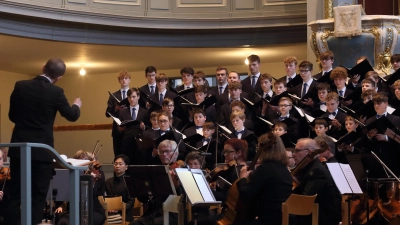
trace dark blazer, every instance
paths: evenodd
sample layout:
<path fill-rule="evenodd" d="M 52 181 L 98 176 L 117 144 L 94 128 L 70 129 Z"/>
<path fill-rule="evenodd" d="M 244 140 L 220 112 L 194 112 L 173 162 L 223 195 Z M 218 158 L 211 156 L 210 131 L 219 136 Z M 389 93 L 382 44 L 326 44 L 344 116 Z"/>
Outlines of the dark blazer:
<path fill-rule="evenodd" d="M 346 91 L 345 89 L 344 97 L 348 96 L 349 94 L 353 92 L 354 91 L 348 88 L 347 87 L 346 85 Z M 339 96 L 339 93 L 337 89 L 336 87 L 335 89 L 331 90 L 337 93 Z"/>
<path fill-rule="evenodd" d="M 236 184 L 238 188 L 240 199 L 244 202 L 250 203 L 251 202 L 256 202 L 256 216 L 259 216 L 257 221 L 261 224 L 282 225 L 282 205 L 292 193 L 292 181 L 290 173 L 285 165 L 277 161 L 264 161 L 257 168 L 251 176 L 251 179 L 241 178 Z"/>
<path fill-rule="evenodd" d="M 44 143 L 54 148 L 53 126 L 57 111 L 58 112 L 69 121 L 76 121 L 80 115 L 80 108 L 76 105 L 70 105 L 64 94 L 63 89 L 54 85 L 45 77 L 41 76 L 38 76 L 33 79 L 16 82 L 15 86 L 10 98 L 9 118 L 15 125 L 12 134 L 11 143 L 22 142 Z M 32 148 L 32 159 L 40 161 L 52 162 L 53 158 L 40 149 Z M 10 148 L 8 155 L 10 157 L 19 157 L 20 153 L 19 148 Z"/>
<path fill-rule="evenodd" d="M 148 110 L 144 108 L 139 107 L 139 111 L 138 109 L 136 120 L 139 121 L 143 122 L 147 127 L 151 127 L 150 118 L 150 114 Z M 130 107 L 128 107 L 120 111 L 119 116 L 119 118 L 121 121 L 132 120 L 132 116 L 131 114 Z"/>
<path fill-rule="evenodd" d="M 318 73 L 314 75 L 313 74 L 313 78 L 317 80 L 321 78 L 322 76 L 322 71 Z M 324 76 L 328 76 L 329 77 L 332 70 L 330 70 L 330 71 L 325 73 Z M 329 78 L 328 80 L 330 80 Z"/>
<path fill-rule="evenodd" d="M 244 129 L 244 133 L 243 133 L 241 138 L 242 140 L 246 140 L 248 144 L 248 151 L 247 160 L 252 161 L 254 158 L 256 154 L 256 139 L 254 133 L 245 127 Z M 230 133 L 229 138 L 237 138 L 236 133 L 235 135 L 235 131 L 233 128 L 231 135 Z M 250 136 L 254 136 L 253 138 L 248 137 Z M 250 138 L 250 141 L 247 139 Z"/>
<path fill-rule="evenodd" d="M 326 134 L 336 139 L 338 139 L 347 133 L 347 131 L 345 127 L 345 118 L 348 115 L 339 110 L 337 110 L 337 115 L 336 113 L 335 119 L 342 125 L 340 129 L 333 126 L 331 126 L 331 127 Z M 330 113 L 328 111 L 321 117 L 329 117 Z"/>
<path fill-rule="evenodd" d="M 228 93 L 224 93 L 224 94 L 219 96 L 217 99 L 217 103 L 216 105 L 217 111 L 219 110 L 221 106 L 223 106 L 225 104 L 230 102 L 229 98 L 229 94 Z M 247 92 L 243 92 L 242 90 L 241 96 L 240 94 L 241 98 L 245 98 L 251 101 L 253 101 L 253 99 Z"/>
<path fill-rule="evenodd" d="M 331 225 L 337 225 L 341 220 L 341 195 L 336 186 L 327 168 L 317 159 L 312 160 L 304 169 L 304 173 L 298 177 L 297 177 L 301 185 L 297 187 L 292 192 L 296 194 L 307 195 L 311 195 L 318 194 L 315 202 L 319 204 L 319 209 L 318 224 Z M 297 223 L 298 225 L 311 224 L 311 216 L 306 216 L 304 217 L 298 217 Z"/>
<path fill-rule="evenodd" d="M 115 106 L 117 105 L 117 101 L 111 96 L 110 95 L 107 104 L 107 108 L 105 114 L 107 118 L 110 118 L 110 116 L 108 113 L 117 118 L 119 118 L 118 112 L 115 111 Z M 112 135 L 112 137 L 118 136 L 119 135 L 118 126 L 113 120 Z M 122 101 L 122 98 L 120 90 L 117 91 L 112 94 L 119 100 Z"/>
<path fill-rule="evenodd" d="M 172 92 L 167 89 L 165 94 L 164 99 L 166 98 L 170 98 L 170 99 L 174 100 L 175 107 L 178 103 L 179 105 L 179 101 L 177 104 L 177 100 L 179 99 L 175 99 L 178 95 Z M 157 103 L 159 103 L 161 106 L 162 104 L 162 102 L 160 103 L 159 98 L 159 93 L 157 89 L 153 95 L 150 95 L 150 98 Z"/>
<path fill-rule="evenodd" d="M 141 94 L 139 101 L 139 103 L 140 107 L 145 108 L 146 108 L 146 97 L 149 96 L 149 98 L 151 94 L 148 84 L 146 84 L 139 88 L 140 91 L 145 93 L 148 96 L 144 96 Z M 154 88 L 154 94 L 157 90 L 157 87 L 155 83 Z"/>
<path fill-rule="evenodd" d="M 261 87 L 261 84 L 259 80 L 260 77 L 257 80 L 255 87 L 255 89 L 252 88 L 251 81 L 251 75 L 245 78 L 245 79 L 241 81 L 242 87 L 242 91 L 247 93 L 251 96 L 249 97 L 253 97 L 255 92 L 256 92 L 261 95 L 262 95 L 263 91 Z M 260 76 L 261 76 L 262 73 L 260 73 Z"/>
<path fill-rule="evenodd" d="M 312 80 L 312 82 L 307 92 L 306 93 L 314 102 L 317 101 L 318 97 L 318 92 L 316 87 L 318 83 L 314 80 Z M 303 83 L 298 84 L 293 90 L 293 93 L 299 97 L 301 98 Z M 297 101 L 297 105 L 302 108 L 308 113 L 311 113 L 312 109 L 312 106 L 308 106 L 304 104 L 300 101 Z"/>
<path fill-rule="evenodd" d="M 187 128 L 183 131 L 183 135 L 184 134 L 188 137 L 192 136 L 198 133 L 196 131 L 196 126 L 192 126 Z"/>
<path fill-rule="evenodd" d="M 225 126 L 233 128 L 230 118 L 232 111 L 230 105 L 230 103 L 225 103 L 221 108 L 218 114 L 218 118 L 217 120 L 219 124 Z M 254 125 L 246 111 L 246 118 L 244 124 L 245 127 L 251 130 L 255 129 L 254 128 Z"/>
<path fill-rule="evenodd" d="M 107 196 L 122 196 L 122 201 L 127 204 L 126 205 L 126 221 L 132 221 L 133 219 L 132 209 L 134 204 L 133 200 L 130 198 L 128 190 L 124 180 L 124 175 L 123 175 L 119 177 L 114 176 L 110 178 L 105 181 L 105 189 Z"/>
<path fill-rule="evenodd" d="M 299 137 L 299 120 L 290 114 L 289 113 L 289 118 L 296 122 L 296 123 L 289 127 L 288 128 L 287 133 L 289 134 L 290 140 L 297 140 Z M 273 120 L 272 123 L 275 124 L 282 121 L 279 120 L 279 118 L 277 118 Z"/>

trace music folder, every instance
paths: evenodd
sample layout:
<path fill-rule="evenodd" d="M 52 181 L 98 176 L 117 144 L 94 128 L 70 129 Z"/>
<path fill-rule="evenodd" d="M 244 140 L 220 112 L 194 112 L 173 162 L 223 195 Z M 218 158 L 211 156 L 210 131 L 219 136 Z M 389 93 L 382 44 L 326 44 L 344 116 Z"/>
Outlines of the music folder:
<path fill-rule="evenodd" d="M 203 173 L 201 169 L 176 168 L 175 170 L 186 193 L 190 202 L 194 206 L 209 206 L 218 205 L 222 203 L 220 201 L 216 201 L 214 196 L 206 179 L 205 178 Z"/>
<path fill-rule="evenodd" d="M 113 116 L 112 115 L 111 113 L 107 112 L 110 116 L 117 124 L 119 126 L 128 126 L 139 125 L 140 123 L 140 121 L 136 120 L 129 120 L 121 121 L 120 119 Z"/>
<path fill-rule="evenodd" d="M 328 163 L 326 164 L 338 189 L 342 195 L 363 194 L 363 192 L 349 164 L 333 163 Z"/>

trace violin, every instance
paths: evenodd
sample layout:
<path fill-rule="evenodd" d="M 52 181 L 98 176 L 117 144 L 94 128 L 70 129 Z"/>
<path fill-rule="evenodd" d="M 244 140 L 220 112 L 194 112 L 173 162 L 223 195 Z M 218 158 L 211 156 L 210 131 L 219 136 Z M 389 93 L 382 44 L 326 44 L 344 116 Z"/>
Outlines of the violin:
<path fill-rule="evenodd" d="M 96 161 L 94 162 L 88 166 L 88 170 L 84 173 L 86 174 L 90 174 L 93 175 L 94 179 L 97 180 L 101 179 L 102 178 L 102 174 L 100 173 L 101 165 L 99 162 Z"/>
<path fill-rule="evenodd" d="M 177 168 L 184 168 L 185 166 L 185 162 L 181 160 L 178 160 L 174 162 L 169 165 L 169 169 L 172 170 L 176 169 Z"/>
<path fill-rule="evenodd" d="M 5 167 L 3 167 L 0 171 L 0 182 L 4 182 L 11 179 L 10 169 Z"/>
<path fill-rule="evenodd" d="M 207 174 L 206 178 L 209 183 L 213 182 L 217 180 L 219 176 L 224 176 L 229 169 L 233 166 L 236 166 L 237 164 L 236 160 L 233 160 L 227 163 L 228 164 L 223 164 L 219 165 L 210 172 Z"/>

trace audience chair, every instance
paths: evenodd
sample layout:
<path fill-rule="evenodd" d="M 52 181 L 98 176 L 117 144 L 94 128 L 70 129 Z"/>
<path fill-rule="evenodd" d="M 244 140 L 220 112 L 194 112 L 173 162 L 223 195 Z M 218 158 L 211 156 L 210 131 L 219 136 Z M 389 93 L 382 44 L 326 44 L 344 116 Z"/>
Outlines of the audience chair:
<path fill-rule="evenodd" d="M 314 202 L 316 198 L 317 195 L 309 196 L 293 194 L 291 194 L 287 200 L 286 202 L 282 203 L 282 225 L 289 225 L 289 214 L 298 215 L 308 215 L 312 214 L 312 225 L 318 225 L 318 204 Z"/>
<path fill-rule="evenodd" d="M 99 200 L 105 210 L 106 220 L 104 224 L 105 225 L 109 225 L 111 224 L 116 225 L 114 224 L 120 225 L 124 225 L 128 224 L 126 221 L 126 204 L 122 201 L 122 197 L 121 196 L 108 198 L 103 198 L 102 196 L 98 196 Z M 108 212 L 111 210 L 116 210 L 121 211 L 121 223 L 109 223 L 109 219 L 111 216 L 111 214 L 109 218 L 109 214 Z"/>

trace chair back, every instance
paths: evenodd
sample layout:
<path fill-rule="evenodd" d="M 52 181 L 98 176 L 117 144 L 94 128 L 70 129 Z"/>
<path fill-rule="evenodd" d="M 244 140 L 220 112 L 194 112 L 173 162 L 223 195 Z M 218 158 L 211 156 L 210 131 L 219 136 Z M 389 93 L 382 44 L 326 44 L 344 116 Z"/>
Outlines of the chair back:
<path fill-rule="evenodd" d="M 316 198 L 317 194 L 310 196 L 291 194 L 287 200 L 286 202 L 282 203 L 282 225 L 288 225 L 289 223 L 289 214 L 298 215 L 308 215 L 312 214 L 312 225 L 318 225 L 318 204 L 314 202 Z"/>

